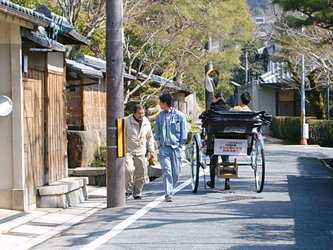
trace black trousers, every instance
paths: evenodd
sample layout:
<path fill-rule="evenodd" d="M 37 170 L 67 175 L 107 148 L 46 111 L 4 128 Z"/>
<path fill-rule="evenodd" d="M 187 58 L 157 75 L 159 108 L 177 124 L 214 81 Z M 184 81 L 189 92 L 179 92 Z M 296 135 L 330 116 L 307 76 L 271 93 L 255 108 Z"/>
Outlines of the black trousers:
<path fill-rule="evenodd" d="M 210 179 L 211 183 L 215 184 L 215 173 L 216 165 L 218 162 L 218 155 L 215 155 L 211 157 L 210 162 Z M 224 163 L 230 162 L 229 161 L 229 156 L 227 155 L 221 155 L 222 161 Z M 229 181 L 229 178 L 226 178 L 226 181 Z"/>

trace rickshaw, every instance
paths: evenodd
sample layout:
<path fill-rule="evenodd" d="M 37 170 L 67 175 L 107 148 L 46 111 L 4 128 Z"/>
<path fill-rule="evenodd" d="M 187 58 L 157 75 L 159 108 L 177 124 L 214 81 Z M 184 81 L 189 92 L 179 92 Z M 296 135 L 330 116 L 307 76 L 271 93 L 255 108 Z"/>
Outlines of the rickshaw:
<path fill-rule="evenodd" d="M 215 155 L 223 155 L 236 156 L 233 162 L 216 164 L 216 175 L 220 178 L 238 178 L 238 167 L 242 165 L 250 165 L 254 172 L 254 179 L 255 189 L 257 193 L 263 192 L 265 176 L 265 166 L 264 143 L 261 131 L 262 126 L 267 126 L 271 124 L 272 117 L 264 111 L 255 112 L 249 111 L 232 111 L 222 112 L 209 110 L 209 114 L 202 122 L 202 132 L 194 135 L 193 141 L 190 152 L 191 176 L 191 182 L 192 192 L 196 193 L 199 187 L 200 171 L 209 166 L 211 157 Z M 246 162 L 237 162 L 238 156 L 245 156 Z"/>

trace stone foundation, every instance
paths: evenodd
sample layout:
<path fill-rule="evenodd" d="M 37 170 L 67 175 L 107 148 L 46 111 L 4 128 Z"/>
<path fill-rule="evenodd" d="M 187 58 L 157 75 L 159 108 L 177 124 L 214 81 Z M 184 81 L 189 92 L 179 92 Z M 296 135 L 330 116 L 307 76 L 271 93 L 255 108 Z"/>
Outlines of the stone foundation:
<path fill-rule="evenodd" d="M 106 186 L 106 168 L 104 167 L 93 167 L 89 168 L 87 167 L 83 167 L 85 168 L 81 168 L 69 169 L 69 176 L 82 177 L 87 177 L 89 185 L 100 186 Z"/>
<path fill-rule="evenodd" d="M 68 177 L 70 178 L 65 178 L 58 181 L 54 182 L 47 186 L 37 187 L 37 207 L 42 208 L 65 208 L 73 206 L 76 206 L 83 201 L 87 200 L 88 196 L 87 186 L 88 184 L 88 177 Z"/>
<path fill-rule="evenodd" d="M 106 186 L 106 168 L 104 167 L 93 167 L 89 168 L 87 167 L 83 167 L 85 168 L 81 168 L 69 169 L 68 172 L 69 176 L 78 177 L 87 177 L 89 181 L 89 185 L 100 186 Z M 145 180 L 148 184 L 148 182 L 160 177 L 162 174 L 161 168 L 159 164 L 156 164 L 156 166 L 148 166 L 148 173 L 146 173 Z"/>
<path fill-rule="evenodd" d="M 67 149 L 68 147 L 68 168 L 75 168 L 88 167 L 92 160 L 94 160 L 94 156 L 98 151 L 101 144 L 102 146 L 100 136 L 98 132 L 93 130 L 85 131 L 81 131 L 69 130 L 67 133 L 68 144 Z"/>

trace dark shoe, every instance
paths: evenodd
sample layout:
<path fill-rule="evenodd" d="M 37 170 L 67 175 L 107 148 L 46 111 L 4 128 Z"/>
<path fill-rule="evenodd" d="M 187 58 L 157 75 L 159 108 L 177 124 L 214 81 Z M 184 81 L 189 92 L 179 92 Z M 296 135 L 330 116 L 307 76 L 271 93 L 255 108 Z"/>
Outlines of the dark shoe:
<path fill-rule="evenodd" d="M 134 196 L 135 201 L 136 200 L 140 200 L 144 198 L 140 195 L 141 196 Z"/>
<path fill-rule="evenodd" d="M 125 195 L 126 199 L 129 199 L 132 195 L 132 193 L 126 193 Z"/>
<path fill-rule="evenodd" d="M 207 181 L 207 185 L 211 188 L 215 188 L 215 183 L 210 182 L 212 181 Z"/>
<path fill-rule="evenodd" d="M 167 195 L 166 197 L 165 195 L 165 201 L 168 202 L 173 202 L 173 199 L 171 195 Z"/>
<path fill-rule="evenodd" d="M 228 179 L 226 179 L 225 182 L 225 190 L 230 190 L 231 188 L 230 184 L 230 180 Z"/>

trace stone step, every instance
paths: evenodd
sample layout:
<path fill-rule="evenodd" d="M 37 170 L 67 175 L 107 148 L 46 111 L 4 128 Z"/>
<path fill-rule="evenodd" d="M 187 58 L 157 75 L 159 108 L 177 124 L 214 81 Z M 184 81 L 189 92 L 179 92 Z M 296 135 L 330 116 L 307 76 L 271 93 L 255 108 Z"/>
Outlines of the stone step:
<path fill-rule="evenodd" d="M 65 208 L 73 206 L 76 206 L 83 201 L 87 200 L 88 196 L 88 192 L 87 188 L 88 182 L 88 177 L 67 177 L 69 178 L 64 178 L 55 182 L 53 182 L 48 185 L 42 186 L 37 188 L 37 207 L 44 208 Z"/>

